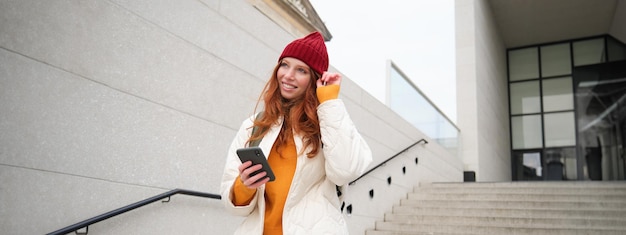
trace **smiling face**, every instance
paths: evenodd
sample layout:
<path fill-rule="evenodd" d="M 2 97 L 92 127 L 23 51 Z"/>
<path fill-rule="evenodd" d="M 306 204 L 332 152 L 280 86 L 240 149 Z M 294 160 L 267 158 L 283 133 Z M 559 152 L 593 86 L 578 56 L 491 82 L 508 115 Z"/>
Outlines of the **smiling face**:
<path fill-rule="evenodd" d="M 300 60 L 295 58 L 290 57 L 286 57 L 281 60 L 278 69 L 276 73 L 281 94 L 284 99 L 290 100 L 301 97 L 305 92 L 309 85 L 312 75 L 311 69 L 307 64 Z"/>

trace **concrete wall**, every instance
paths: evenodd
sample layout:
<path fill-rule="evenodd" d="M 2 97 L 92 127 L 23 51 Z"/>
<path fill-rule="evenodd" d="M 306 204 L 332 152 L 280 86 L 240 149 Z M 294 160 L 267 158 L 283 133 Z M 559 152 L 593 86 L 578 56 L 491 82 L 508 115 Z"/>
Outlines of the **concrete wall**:
<path fill-rule="evenodd" d="M 511 181 L 509 120 L 508 113 L 508 95 L 506 71 L 506 50 L 500 37 L 488 2 L 484 0 L 472 1 L 457 0 L 455 12 L 457 59 L 457 111 L 459 118 L 458 123 L 463 141 L 462 154 L 466 170 L 476 171 L 476 181 Z"/>
<path fill-rule="evenodd" d="M 611 25 L 609 30 L 609 34 L 623 42 L 626 42 L 626 2 L 622 1 L 617 1 L 616 6 L 617 4 L 615 11 L 614 18 Z"/>
<path fill-rule="evenodd" d="M 474 1 L 455 1 L 455 31 L 456 55 L 457 111 L 457 125 L 460 129 L 461 143 L 460 147 L 465 171 L 478 171 L 478 139 L 476 138 L 478 134 L 477 125 L 477 102 L 476 98 L 477 94 L 476 71 L 476 57 L 475 42 Z"/>
<path fill-rule="evenodd" d="M 300 35 L 289 34 L 244 0 L 183 0 L 179 1 L 153 0 L 53 0 L 45 1 L 23 0 L 0 0 L 0 218 L 0 230 L 5 234 L 43 234 L 175 188 L 181 188 L 218 194 L 226 150 L 242 120 L 252 114 L 255 102 L 284 45 Z M 348 188 L 345 202 L 353 208 L 352 214 L 345 213 L 354 235 L 374 226 L 374 221 L 383 218 L 383 213 L 420 182 L 462 182 L 462 163 L 431 140 L 428 145 L 419 145 Z M 91 226 L 88 232 L 98 234 L 230 234 L 242 218 L 225 215 L 220 201 L 176 195 L 169 203 L 156 203 Z M 374 151 L 374 166 L 425 136 L 347 78 L 342 85 L 341 95 L 355 123 Z M 374 197 L 369 197 L 369 190 L 374 190 Z"/>
<path fill-rule="evenodd" d="M 488 1 L 477 1 L 476 15 L 477 29 L 476 37 L 477 57 L 478 107 L 479 120 L 478 124 L 479 134 L 478 138 L 479 144 L 479 170 L 477 176 L 478 181 L 511 181 L 511 165 L 509 119 L 509 109 L 506 58 L 506 49 L 497 29 Z"/>

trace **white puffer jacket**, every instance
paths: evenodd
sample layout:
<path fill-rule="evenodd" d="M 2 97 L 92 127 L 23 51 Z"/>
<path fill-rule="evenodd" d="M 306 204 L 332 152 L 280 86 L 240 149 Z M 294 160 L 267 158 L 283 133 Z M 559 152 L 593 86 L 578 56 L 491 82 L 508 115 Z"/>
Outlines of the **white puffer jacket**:
<path fill-rule="evenodd" d="M 342 101 L 338 99 L 325 101 L 319 106 L 317 111 L 319 119 L 323 146 L 322 150 L 314 158 L 308 158 L 305 151 L 301 151 L 303 147 L 301 137 L 296 135 L 294 139 L 298 156 L 296 169 L 283 212 L 283 230 L 285 235 L 304 234 L 348 234 L 347 226 L 339 207 L 339 201 L 336 191 L 335 185 L 344 185 L 358 177 L 364 172 L 372 160 L 371 150 L 357 130 L 349 116 Z M 246 141 L 251 134 L 253 117 L 245 119 L 229 149 L 220 191 L 226 210 L 234 214 L 247 217 L 234 234 L 262 234 L 263 230 L 265 203 L 264 192 L 265 186 L 258 188 L 253 200 L 248 206 L 234 206 L 230 194 L 234 180 L 239 176 L 238 167 L 241 163 L 236 154 L 236 150 L 245 146 Z M 282 119 L 280 124 L 272 127 L 259 144 L 264 153 L 268 155 L 280 131 L 282 123 Z"/>

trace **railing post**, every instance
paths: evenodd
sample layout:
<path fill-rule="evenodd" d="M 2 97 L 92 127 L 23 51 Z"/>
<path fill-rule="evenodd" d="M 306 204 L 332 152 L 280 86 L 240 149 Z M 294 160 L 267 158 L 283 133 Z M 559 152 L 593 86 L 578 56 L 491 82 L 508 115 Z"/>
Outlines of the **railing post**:
<path fill-rule="evenodd" d="M 376 166 L 366 172 L 348 184 L 348 185 L 352 185 L 357 181 L 366 175 L 370 173 L 376 169 L 384 165 L 389 161 L 393 159 L 406 151 L 416 145 L 420 143 L 420 142 L 424 142 L 424 144 L 427 144 L 429 142 L 424 139 L 420 139 L 420 140 L 399 152 L 393 156 L 382 162 Z"/>

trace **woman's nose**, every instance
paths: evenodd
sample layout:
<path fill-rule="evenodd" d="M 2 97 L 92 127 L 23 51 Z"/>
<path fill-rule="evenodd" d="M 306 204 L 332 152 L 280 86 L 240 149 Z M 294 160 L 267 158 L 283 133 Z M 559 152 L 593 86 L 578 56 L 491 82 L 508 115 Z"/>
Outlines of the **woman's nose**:
<path fill-rule="evenodd" d="M 290 79 L 294 79 L 295 75 L 295 69 L 289 69 L 286 73 L 286 77 Z"/>

